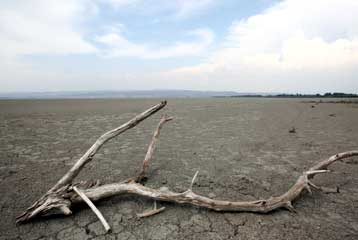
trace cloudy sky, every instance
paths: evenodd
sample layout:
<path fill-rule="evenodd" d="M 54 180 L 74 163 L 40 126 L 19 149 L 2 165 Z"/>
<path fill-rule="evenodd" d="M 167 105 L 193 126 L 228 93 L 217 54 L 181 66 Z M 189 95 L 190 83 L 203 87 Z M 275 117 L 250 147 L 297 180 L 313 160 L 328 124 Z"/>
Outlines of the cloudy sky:
<path fill-rule="evenodd" d="M 23 91 L 113 90 L 185 89 L 200 90 L 233 90 L 241 92 L 296 92 L 309 93 L 333 91 L 358 92 L 358 0 L 197 0 L 9 0 L 0 0 L 0 92 Z"/>

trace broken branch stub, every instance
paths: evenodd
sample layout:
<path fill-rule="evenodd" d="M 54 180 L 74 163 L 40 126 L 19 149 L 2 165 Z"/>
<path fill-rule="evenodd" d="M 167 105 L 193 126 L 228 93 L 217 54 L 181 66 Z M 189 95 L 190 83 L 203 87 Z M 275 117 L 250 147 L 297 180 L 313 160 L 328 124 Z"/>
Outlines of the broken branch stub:
<path fill-rule="evenodd" d="M 198 172 L 195 174 L 188 190 L 181 192 L 174 192 L 164 188 L 156 189 L 144 186 L 140 183 L 146 172 L 153 157 L 154 151 L 162 126 L 172 118 L 162 117 L 155 131 L 149 146 L 139 174 L 135 177 L 122 182 L 100 185 L 88 182 L 73 184 L 72 182 L 86 163 L 90 161 L 94 155 L 105 142 L 137 124 L 152 114 L 164 107 L 167 102 L 163 102 L 144 112 L 125 124 L 101 136 L 100 138 L 58 183 L 21 215 L 17 219 L 18 222 L 26 222 L 37 216 L 46 214 L 59 213 L 65 215 L 71 214 L 71 206 L 84 201 L 77 193 L 73 191 L 73 186 L 77 186 L 86 197 L 92 201 L 96 201 L 116 195 L 129 193 L 140 197 L 144 197 L 158 201 L 174 202 L 180 204 L 189 204 L 218 211 L 252 212 L 267 213 L 273 210 L 281 208 L 285 208 L 291 211 L 295 211 L 292 202 L 298 198 L 305 190 L 311 193 L 311 187 L 315 189 L 322 189 L 311 182 L 315 175 L 329 172 L 328 166 L 339 160 L 341 160 L 358 155 L 358 150 L 339 153 L 328 158 L 320 162 L 309 169 L 305 172 L 296 180 L 295 184 L 284 193 L 278 196 L 251 201 L 232 201 L 216 200 L 194 193 L 192 187 Z M 164 210 L 164 208 L 155 208 L 139 215 L 139 217 L 144 216 L 151 216 Z"/>
<path fill-rule="evenodd" d="M 172 117 L 162 116 L 158 125 L 157 128 L 154 133 L 151 141 L 148 147 L 147 154 L 146 152 L 145 158 L 143 162 L 141 171 L 135 179 L 134 181 L 136 182 L 140 182 L 143 179 L 148 168 L 151 160 L 152 160 L 156 144 L 157 141 L 159 137 L 161 128 L 165 123 L 170 121 L 173 119 Z"/>

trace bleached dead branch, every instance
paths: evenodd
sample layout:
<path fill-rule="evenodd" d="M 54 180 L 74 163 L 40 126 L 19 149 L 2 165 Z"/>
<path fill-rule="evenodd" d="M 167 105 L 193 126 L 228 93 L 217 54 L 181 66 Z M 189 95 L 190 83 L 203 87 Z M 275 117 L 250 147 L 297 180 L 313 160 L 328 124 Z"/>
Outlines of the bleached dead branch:
<path fill-rule="evenodd" d="M 39 216 L 54 214 L 70 215 L 72 206 L 87 200 L 81 196 L 74 190 L 80 188 L 82 194 L 92 201 L 96 201 L 116 195 L 129 193 L 135 196 L 149 198 L 155 201 L 174 202 L 180 204 L 189 204 L 218 211 L 250 212 L 267 213 L 278 208 L 285 208 L 291 211 L 295 211 L 292 202 L 298 198 L 305 190 L 311 193 L 311 188 L 322 190 L 322 188 L 315 185 L 312 181 L 315 175 L 329 173 L 328 166 L 338 161 L 354 156 L 358 156 L 358 151 L 349 151 L 336 154 L 318 163 L 303 173 L 298 178 L 294 185 L 285 192 L 279 196 L 251 201 L 232 201 L 216 200 L 194 193 L 192 189 L 195 180 L 198 174 L 198 170 L 195 174 L 188 189 L 183 192 L 175 192 L 164 189 L 155 189 L 142 185 L 141 181 L 144 177 L 151 161 L 154 151 L 162 126 L 173 118 L 167 117 L 162 117 L 154 133 L 140 171 L 138 176 L 121 182 L 101 185 L 96 182 L 83 182 L 74 184 L 73 181 L 85 164 L 92 160 L 94 156 L 103 144 L 112 138 L 137 125 L 137 124 L 161 109 L 166 105 L 165 101 L 145 111 L 123 125 L 104 134 L 94 144 L 58 182 L 44 195 L 22 214 L 17 218 L 17 222 L 25 222 Z M 164 210 L 164 208 L 155 208 L 138 215 L 140 217 L 151 216 Z"/>

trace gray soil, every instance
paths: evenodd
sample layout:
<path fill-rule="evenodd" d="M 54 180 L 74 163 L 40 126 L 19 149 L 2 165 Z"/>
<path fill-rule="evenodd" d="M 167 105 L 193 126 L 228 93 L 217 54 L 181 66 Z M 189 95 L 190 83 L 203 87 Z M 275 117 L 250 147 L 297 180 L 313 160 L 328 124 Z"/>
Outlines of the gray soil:
<path fill-rule="evenodd" d="M 15 225 L 15 217 L 50 188 L 92 144 L 101 134 L 123 123 L 159 101 L 154 99 L 144 100 L 119 100 L 46 100 L 0 101 L 0 207 L 1 211 L 0 228 L 0 239 L 228 239 L 358 239 L 358 158 L 352 158 L 344 162 L 339 162 L 331 167 L 335 172 L 313 179 L 316 184 L 328 187 L 340 187 L 340 193 L 330 194 L 315 191 L 313 195 L 305 194 L 294 203 L 297 214 L 281 209 L 268 214 L 238 213 L 220 213 L 192 206 L 169 203 L 158 203 L 167 208 L 163 213 L 139 220 L 135 215 L 153 206 L 151 200 L 130 195 L 112 197 L 96 204 L 111 225 L 113 233 L 105 235 L 103 227 L 91 211 L 85 206 L 78 206 L 72 216 L 41 219 L 24 225 Z M 165 111 L 176 119 L 164 126 L 158 147 L 145 184 L 154 188 L 165 187 L 180 192 L 187 188 L 196 170 L 201 171 L 192 190 L 216 199 L 239 200 L 248 200 L 281 194 L 289 188 L 300 174 L 318 161 L 342 151 L 358 149 L 358 104 L 314 103 L 304 103 L 298 99 L 171 99 Z M 99 179 L 104 183 L 119 181 L 135 175 L 144 157 L 146 149 L 161 113 L 158 113 L 131 130 L 107 143 L 75 180 Z M 288 132 L 294 126 L 296 133 Z"/>

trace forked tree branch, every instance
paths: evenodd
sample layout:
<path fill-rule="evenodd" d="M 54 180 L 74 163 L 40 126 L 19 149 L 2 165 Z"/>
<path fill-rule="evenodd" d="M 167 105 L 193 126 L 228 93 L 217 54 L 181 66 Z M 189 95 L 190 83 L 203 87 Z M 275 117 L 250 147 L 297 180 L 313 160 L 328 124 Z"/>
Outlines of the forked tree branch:
<path fill-rule="evenodd" d="M 94 156 L 101 147 L 109 140 L 134 127 L 142 121 L 144 120 L 161 109 L 166 106 L 164 105 L 168 102 L 164 101 L 150 108 L 124 124 L 112 130 L 105 133 L 100 137 L 97 140 L 87 151 L 76 163 L 50 190 L 50 192 L 55 191 L 63 186 L 72 182 L 74 178 L 78 175 L 82 168 L 90 161 L 91 161 Z"/>
<path fill-rule="evenodd" d="M 75 185 L 81 186 L 83 189 L 98 185 L 99 181 L 91 182 L 82 182 L 78 184 L 73 184 L 73 181 L 85 165 L 92 160 L 94 156 L 103 145 L 109 140 L 134 127 L 147 118 L 166 106 L 167 102 L 163 100 L 162 102 L 148 109 L 122 125 L 112 130 L 107 132 L 98 138 L 97 140 L 63 177 L 46 193 L 34 203 L 27 210 L 17 217 L 17 222 L 24 222 L 34 218 L 37 216 L 52 214 L 61 214 L 68 215 L 72 214 L 70 209 L 71 203 L 66 199 L 62 195 Z"/>
<path fill-rule="evenodd" d="M 154 153 L 155 145 L 158 139 L 162 126 L 172 118 L 162 117 L 155 131 L 150 144 L 140 172 L 137 177 L 122 182 L 107 184 L 99 186 L 90 182 L 73 184 L 72 181 L 86 163 L 90 161 L 99 148 L 109 139 L 134 126 L 147 117 L 165 106 L 165 101 L 141 114 L 129 122 L 103 135 L 55 186 L 21 215 L 17 219 L 18 222 L 26 222 L 37 216 L 59 213 L 64 215 L 68 215 L 72 213 L 70 209 L 72 205 L 83 202 L 83 199 L 76 194 L 73 190 L 73 186 L 77 186 L 81 188 L 83 193 L 92 201 L 96 201 L 116 195 L 129 193 L 138 196 L 144 197 L 158 201 L 174 202 L 180 204 L 189 204 L 218 211 L 253 212 L 266 213 L 279 208 L 285 208 L 291 211 L 295 211 L 292 204 L 305 190 L 311 193 L 311 188 L 322 189 L 311 182 L 315 175 L 329 172 L 328 167 L 337 161 L 341 160 L 354 156 L 358 156 L 358 151 L 353 151 L 343 152 L 332 156 L 318 163 L 303 173 L 297 180 L 294 185 L 281 195 L 273 197 L 251 201 L 225 201 L 212 199 L 193 192 L 192 187 L 198 173 L 197 171 L 187 191 L 181 192 L 175 192 L 164 189 L 154 189 L 149 187 L 143 186 L 140 182 L 144 177 Z M 149 216 L 164 210 L 164 208 L 159 209 L 154 209 L 138 215 L 141 216 Z"/>

